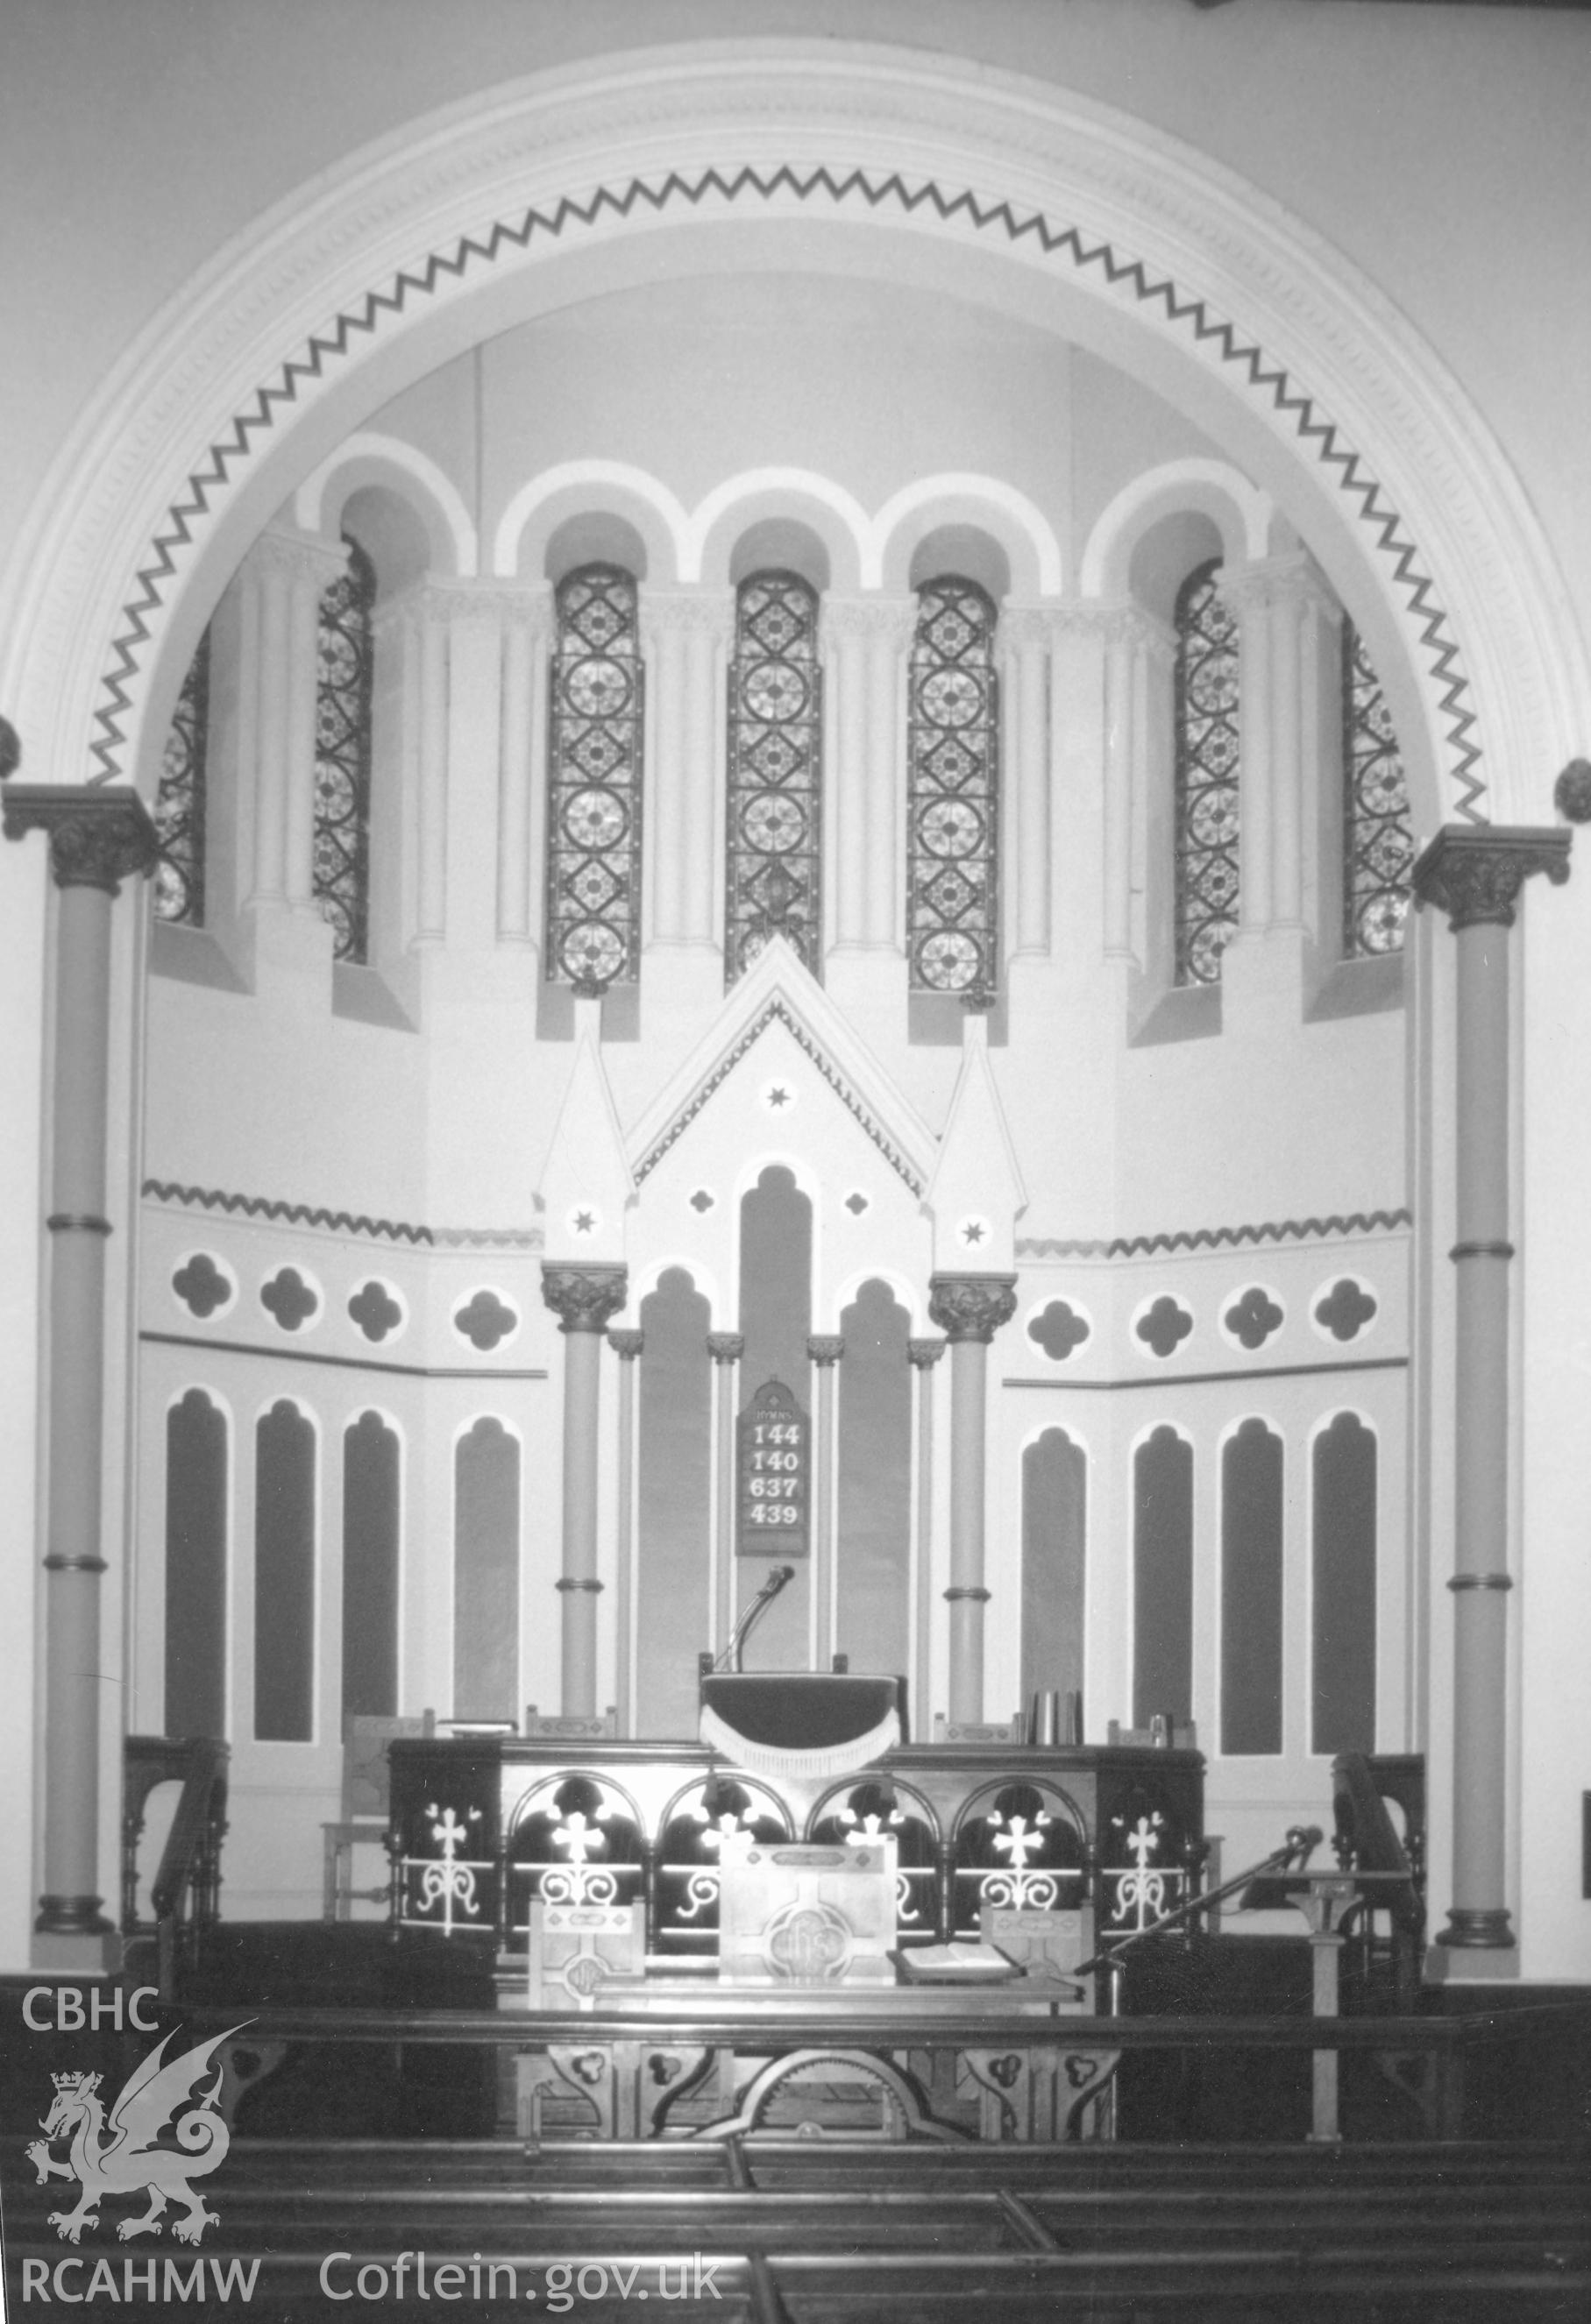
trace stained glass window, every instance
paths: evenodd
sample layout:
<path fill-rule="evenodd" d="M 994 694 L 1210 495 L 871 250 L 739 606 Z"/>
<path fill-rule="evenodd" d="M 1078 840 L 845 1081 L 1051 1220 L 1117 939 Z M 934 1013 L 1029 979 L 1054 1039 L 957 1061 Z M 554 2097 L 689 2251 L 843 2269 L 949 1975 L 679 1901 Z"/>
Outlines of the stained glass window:
<path fill-rule="evenodd" d="M 322 593 L 319 602 L 315 788 L 312 883 L 314 898 L 334 930 L 334 956 L 338 961 L 364 963 L 368 957 L 370 798 L 373 655 L 372 623 L 376 576 L 368 558 L 356 542 L 347 541 L 347 568 Z"/>
<path fill-rule="evenodd" d="M 1357 631 L 1345 618 L 1342 633 L 1344 773 L 1344 954 L 1352 958 L 1401 950 L 1411 891 L 1410 875 L 1414 852 L 1406 775 L 1385 695 Z"/>
<path fill-rule="evenodd" d="M 1236 928 L 1239 884 L 1239 665 L 1237 620 L 1218 595 L 1219 560 L 1211 560 L 1187 576 L 1175 603 L 1175 975 L 1178 984 L 1217 982 L 1222 952 Z"/>
<path fill-rule="evenodd" d="M 737 592 L 735 655 L 730 674 L 726 982 L 734 982 L 774 934 L 783 935 L 814 974 L 821 973 L 821 675 L 817 658 L 818 599 L 810 586 L 791 571 L 768 571 L 745 580 Z"/>
<path fill-rule="evenodd" d="M 557 631 L 551 684 L 547 978 L 588 994 L 637 976 L 639 948 L 644 670 L 638 650 L 638 594 L 634 579 L 619 567 L 595 563 L 566 576 L 556 594 Z"/>
<path fill-rule="evenodd" d="M 985 593 L 971 581 L 951 577 L 933 581 L 921 590 L 910 673 L 908 917 L 911 985 L 914 990 L 955 993 L 992 992 L 996 981 L 998 761 L 997 681 L 993 664 L 996 609 Z"/>
<path fill-rule="evenodd" d="M 199 927 L 205 923 L 205 840 L 210 653 L 210 634 L 206 628 L 185 676 L 164 745 L 155 812 L 159 853 L 154 882 L 154 911 L 162 920 Z"/>

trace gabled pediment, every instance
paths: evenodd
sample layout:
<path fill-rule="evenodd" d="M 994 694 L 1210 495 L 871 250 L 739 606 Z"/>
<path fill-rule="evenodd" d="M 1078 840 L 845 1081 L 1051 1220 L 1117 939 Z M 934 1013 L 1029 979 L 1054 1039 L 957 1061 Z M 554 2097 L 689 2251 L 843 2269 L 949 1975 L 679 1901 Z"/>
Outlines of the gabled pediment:
<path fill-rule="evenodd" d="M 771 1028 L 783 1027 L 883 1157 L 914 1195 L 922 1195 L 935 1164 L 938 1143 L 928 1126 L 783 938 L 774 936 L 730 993 L 705 1036 L 628 1131 L 626 1148 L 630 1169 L 639 1185 L 689 1127 L 724 1082 Z"/>

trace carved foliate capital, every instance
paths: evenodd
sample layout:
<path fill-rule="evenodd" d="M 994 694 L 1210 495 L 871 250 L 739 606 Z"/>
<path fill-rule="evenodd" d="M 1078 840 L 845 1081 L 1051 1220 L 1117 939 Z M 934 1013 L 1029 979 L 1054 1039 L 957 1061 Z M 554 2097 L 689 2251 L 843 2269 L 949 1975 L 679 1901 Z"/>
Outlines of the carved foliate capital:
<path fill-rule="evenodd" d="M 1446 825 L 1417 859 L 1411 878 L 1418 905 L 1433 904 L 1447 913 L 1455 932 L 1477 924 L 1513 925 L 1517 898 L 1526 878 L 1543 872 L 1552 884 L 1563 884 L 1568 878 L 1571 834 L 1563 829 L 1491 825 Z"/>
<path fill-rule="evenodd" d="M 709 1356 L 716 1364 L 727 1365 L 737 1361 L 744 1356 L 745 1342 L 744 1334 L 729 1332 L 712 1332 L 708 1334 L 707 1342 Z"/>
<path fill-rule="evenodd" d="M 623 1308 L 627 1296 L 627 1269 L 624 1265 L 542 1262 L 542 1291 L 546 1304 L 560 1318 L 560 1330 L 566 1333 L 605 1332 L 612 1317 Z"/>
<path fill-rule="evenodd" d="M 246 562 L 256 574 L 275 573 L 291 582 L 306 582 L 319 595 L 347 570 L 349 560 L 348 544 L 274 523 L 266 527 L 251 548 Z"/>
<path fill-rule="evenodd" d="M 932 1367 L 943 1356 L 948 1342 L 942 1338 L 909 1338 L 907 1344 L 908 1358 L 911 1365 L 925 1371 Z"/>
<path fill-rule="evenodd" d="M 919 611 L 917 598 L 876 595 L 838 596 L 830 595 L 824 597 L 821 612 L 821 639 L 826 647 L 846 639 L 881 640 L 902 651 L 914 638 Z"/>
<path fill-rule="evenodd" d="M 841 1335 L 813 1335 L 809 1337 L 807 1346 L 809 1359 L 821 1370 L 837 1364 L 844 1355 L 845 1342 Z"/>
<path fill-rule="evenodd" d="M 1013 1318 L 1016 1305 L 1014 1275 L 957 1274 L 937 1274 L 930 1278 L 930 1317 L 945 1332 L 950 1343 L 973 1341 L 989 1344 L 997 1330 Z"/>
<path fill-rule="evenodd" d="M 644 1335 L 639 1328 L 609 1329 L 607 1335 L 608 1343 L 623 1361 L 633 1361 L 643 1353 Z"/>
<path fill-rule="evenodd" d="M 22 754 L 20 740 L 14 728 L 9 720 L 0 716 L 0 782 L 10 779 L 20 764 Z"/>
<path fill-rule="evenodd" d="M 58 887 L 91 886 L 116 895 L 124 878 L 148 875 L 157 861 L 158 846 L 154 825 L 140 797 L 130 789 L 26 784 L 7 788 L 2 797 L 5 835 L 14 840 L 37 828 L 49 834 L 52 875 Z"/>
<path fill-rule="evenodd" d="M 732 593 L 717 588 L 694 590 L 648 590 L 639 603 L 642 636 L 647 643 L 655 643 L 666 635 L 704 638 L 713 644 L 728 644 L 734 634 L 735 600 Z"/>

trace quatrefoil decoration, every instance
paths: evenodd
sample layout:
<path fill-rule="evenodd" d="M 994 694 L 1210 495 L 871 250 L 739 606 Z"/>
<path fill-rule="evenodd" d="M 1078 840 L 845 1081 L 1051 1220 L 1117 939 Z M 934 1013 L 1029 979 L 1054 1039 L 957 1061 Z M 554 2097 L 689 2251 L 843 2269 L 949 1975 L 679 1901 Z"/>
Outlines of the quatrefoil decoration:
<path fill-rule="evenodd" d="M 1257 1350 L 1284 1322 L 1284 1311 L 1262 1286 L 1253 1286 L 1244 1291 L 1235 1304 L 1226 1311 L 1222 1320 L 1227 1331 L 1248 1351 Z"/>
<path fill-rule="evenodd" d="M 1028 1324 L 1028 1337 L 1053 1360 L 1063 1361 L 1090 1337 L 1091 1327 L 1087 1320 L 1065 1299 L 1055 1299 Z"/>
<path fill-rule="evenodd" d="M 1349 1342 L 1360 1335 L 1379 1311 L 1377 1300 L 1352 1277 L 1343 1277 L 1314 1307 L 1315 1321 L 1340 1342 Z"/>
<path fill-rule="evenodd" d="M 364 1284 L 348 1301 L 347 1312 L 365 1337 L 372 1342 L 380 1342 L 399 1329 L 403 1320 L 403 1309 L 384 1284 L 373 1277 Z"/>
<path fill-rule="evenodd" d="M 476 1291 L 468 1302 L 455 1313 L 453 1320 L 457 1331 L 481 1352 L 489 1351 L 516 1329 L 519 1319 L 516 1312 L 489 1288 Z"/>
<path fill-rule="evenodd" d="M 319 1296 L 295 1267 L 282 1267 L 260 1290 L 261 1304 L 283 1331 L 293 1333 L 318 1313 L 320 1304 Z"/>
<path fill-rule="evenodd" d="M 231 1280 L 208 1253 L 199 1252 L 189 1259 L 171 1277 L 172 1290 L 198 1319 L 204 1320 L 228 1304 L 235 1289 Z"/>
<path fill-rule="evenodd" d="M 1136 1336 L 1160 1359 L 1169 1358 L 1193 1329 L 1192 1314 L 1170 1295 L 1161 1295 L 1135 1325 Z"/>

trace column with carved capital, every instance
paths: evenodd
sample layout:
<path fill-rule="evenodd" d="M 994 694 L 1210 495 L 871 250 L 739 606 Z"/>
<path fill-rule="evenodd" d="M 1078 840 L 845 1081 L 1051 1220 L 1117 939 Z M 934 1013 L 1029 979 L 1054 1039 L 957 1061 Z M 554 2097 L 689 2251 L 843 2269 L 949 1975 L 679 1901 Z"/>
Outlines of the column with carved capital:
<path fill-rule="evenodd" d="M 551 595 L 549 590 L 515 589 L 504 593 L 503 643 L 503 696 L 498 816 L 497 936 L 505 944 L 536 943 L 542 830 L 547 794 L 547 755 L 550 715 L 548 678 L 553 628 Z"/>
<path fill-rule="evenodd" d="M 1050 940 L 1050 685 L 1055 613 L 1050 607 L 1008 603 L 1002 611 L 999 632 L 1006 675 L 1004 753 L 1014 816 L 1015 893 L 1005 937 L 1010 950 L 1017 957 L 1048 955 Z"/>
<path fill-rule="evenodd" d="M 736 1367 L 745 1352 L 745 1337 L 739 1333 L 711 1332 L 707 1342 L 716 1377 L 714 1423 L 717 1442 L 716 1475 L 717 1522 L 715 1538 L 714 1630 L 711 1643 L 715 1654 L 721 1653 L 730 1638 L 735 1617 L 735 1411 Z"/>
<path fill-rule="evenodd" d="M 274 524 L 262 532 L 245 561 L 246 618 L 243 646 L 247 695 L 255 705 L 253 902 L 282 905 L 314 917 L 313 873 L 319 596 L 347 566 L 347 546 Z"/>
<path fill-rule="evenodd" d="M 1169 897 L 1160 900 L 1151 892 L 1156 881 L 1168 880 L 1170 859 L 1170 739 L 1167 717 L 1155 715 L 1175 645 L 1169 629 L 1133 604 L 1102 608 L 1099 619 L 1104 649 L 1103 936 L 1105 957 L 1138 962 L 1151 976 L 1170 982 L 1169 943 L 1161 932 L 1170 924 Z M 1157 943 L 1167 953 L 1164 960 L 1155 958 Z"/>
<path fill-rule="evenodd" d="M 867 828 L 870 664 L 865 601 L 831 596 L 824 598 L 821 622 L 835 762 L 827 770 L 826 790 L 832 819 L 835 890 L 831 912 L 827 913 L 829 950 L 858 950 L 866 945 L 868 934 Z"/>
<path fill-rule="evenodd" d="M 909 1361 L 918 1376 L 915 1503 L 915 1557 L 914 1666 L 911 1674 L 914 1735 L 920 1738 L 930 1731 L 930 1703 L 932 1671 L 932 1572 L 934 1453 L 933 1370 L 948 1345 L 943 1338 L 910 1338 L 907 1344 Z"/>
<path fill-rule="evenodd" d="M 652 941 L 657 945 L 709 948 L 713 943 L 715 882 L 719 862 L 714 839 L 722 756 L 723 668 L 733 620 L 733 600 L 722 591 L 649 592 L 643 600 L 642 617 L 650 659 L 651 755 L 654 771 L 650 839 L 653 867 Z"/>
<path fill-rule="evenodd" d="M 416 592 L 410 604 L 418 679 L 418 753 L 415 832 L 414 942 L 428 947 L 444 943 L 448 933 L 448 854 L 450 604 L 445 594 L 430 585 Z"/>
<path fill-rule="evenodd" d="M 846 1346 L 840 1335 L 819 1334 L 808 1338 L 808 1354 L 817 1369 L 816 1404 L 812 1470 L 813 1545 L 812 1607 L 814 1668 L 823 1672 L 830 1667 L 834 1648 L 835 1546 L 834 1522 L 836 1453 L 836 1370 Z"/>
<path fill-rule="evenodd" d="M 615 1692 L 618 1735 L 628 1736 L 633 1732 L 634 1661 L 632 1635 L 634 1598 L 634 1456 L 637 1360 L 643 1351 L 643 1334 L 639 1329 L 609 1329 L 607 1342 L 620 1360 L 615 1568 Z"/>
<path fill-rule="evenodd" d="M 562 1570 L 556 1586 L 562 1595 L 562 1712 L 588 1717 L 596 1712 L 596 1597 L 602 1586 L 597 1577 L 598 1438 L 600 1356 L 606 1326 L 625 1302 L 627 1269 L 622 1265 L 547 1261 L 542 1263 L 542 1296 L 558 1317 L 566 1344 L 563 1448 Z"/>
<path fill-rule="evenodd" d="M 155 835 L 147 812 L 132 791 L 29 785 L 10 788 L 2 795 L 5 835 L 15 840 L 38 828 L 48 833 L 51 872 L 59 892 L 53 956 L 53 1056 L 51 1113 L 48 1431 L 45 1572 L 44 1884 L 36 1921 L 39 1965 L 100 1966 L 110 1926 L 97 1890 L 101 1700 L 100 1578 L 106 1568 L 101 1538 L 106 1216 L 106 1150 L 112 910 L 123 880 L 149 874 L 156 860 Z"/>
<path fill-rule="evenodd" d="M 1411 874 L 1415 898 L 1447 913 L 1456 939 L 1456 1182 L 1455 1479 L 1453 1728 L 1453 1902 L 1438 1945 L 1476 1951 L 1510 1949 L 1515 1943 L 1507 1904 L 1508 1671 L 1510 1361 L 1509 1340 L 1510 1188 L 1509 931 L 1524 881 L 1540 871 L 1557 884 L 1568 879 L 1569 835 L 1566 830 L 1448 825 L 1424 850 Z"/>
<path fill-rule="evenodd" d="M 863 940 L 877 951 L 895 947 L 903 907 L 904 860 L 900 810 L 903 789 L 904 762 L 901 713 L 903 701 L 905 659 L 914 634 L 918 609 L 915 599 L 858 600 L 865 632 L 866 751 L 863 822 L 867 866 Z"/>
<path fill-rule="evenodd" d="M 1319 810 L 1328 733 L 1340 723 L 1340 682 L 1331 663 L 1341 614 L 1318 567 L 1307 554 L 1300 552 L 1231 567 L 1222 574 L 1219 594 L 1238 622 L 1241 664 L 1240 884 L 1239 934 L 1246 937 L 1302 927 L 1305 912 L 1305 839 L 1307 806 Z"/>
<path fill-rule="evenodd" d="M 945 1593 L 950 1608 L 948 1717 L 952 1722 L 978 1721 L 983 1714 L 984 1609 L 990 1594 L 985 1584 L 986 1397 L 987 1350 L 995 1333 L 1015 1314 L 1015 1276 L 946 1273 L 930 1277 L 930 1316 L 947 1334 L 951 1351 L 951 1436 L 950 1583 Z"/>

